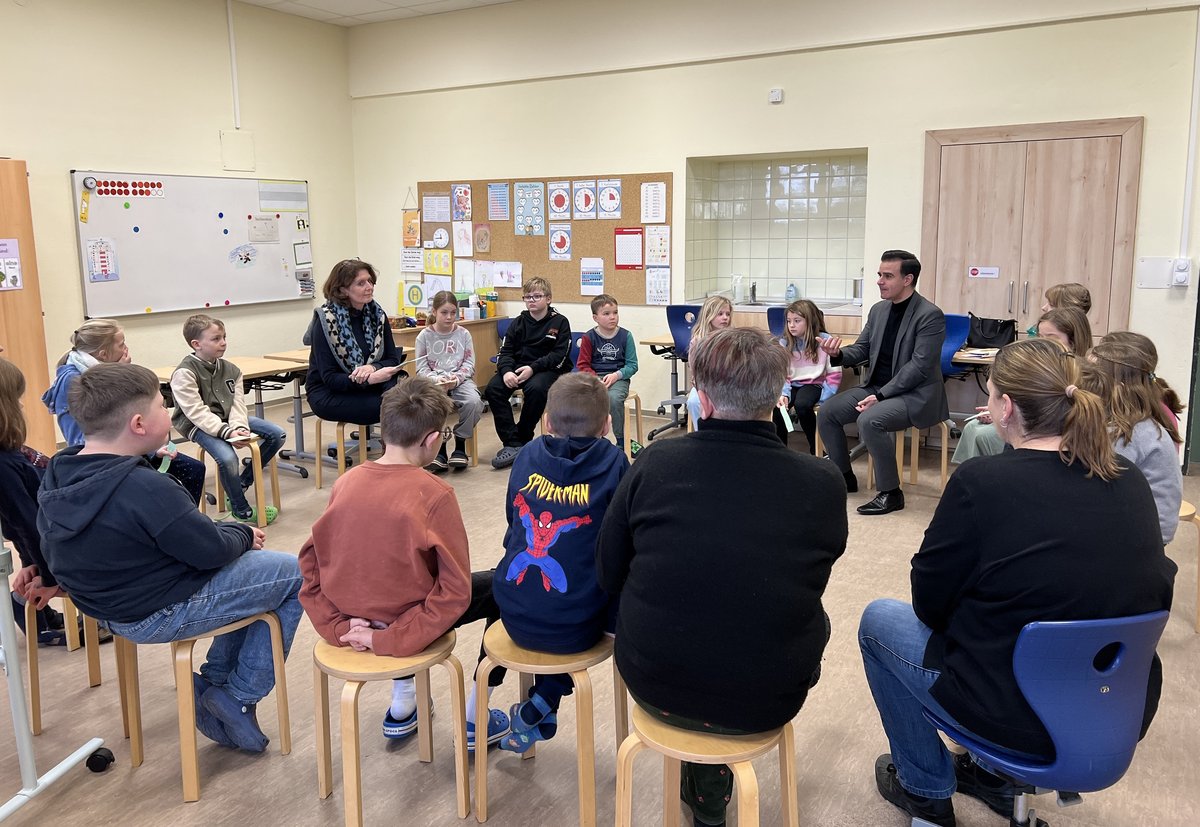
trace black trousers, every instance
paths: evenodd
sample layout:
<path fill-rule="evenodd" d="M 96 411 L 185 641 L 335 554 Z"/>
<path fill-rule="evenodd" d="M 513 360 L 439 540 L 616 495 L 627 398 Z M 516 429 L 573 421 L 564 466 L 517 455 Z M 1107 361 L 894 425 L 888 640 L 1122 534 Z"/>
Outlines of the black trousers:
<path fill-rule="evenodd" d="M 500 613 L 492 592 L 494 574 L 494 570 L 471 572 L 472 590 L 471 601 L 461 617 L 454 623 L 453 629 L 480 620 L 485 620 L 485 629 L 500 619 Z M 500 685 L 507 673 L 504 667 L 496 667 L 489 676 L 489 686 L 494 687 Z M 481 641 L 477 663 L 484 658 L 485 652 Z"/>
<path fill-rule="evenodd" d="M 502 444 L 507 447 L 520 447 L 532 441 L 537 424 L 545 410 L 549 388 L 560 374 L 551 371 L 537 372 L 515 390 L 504 385 L 503 377 L 498 373 L 488 382 L 484 394 L 492 414 L 497 434 Z M 519 422 L 514 421 L 513 412 L 509 400 L 514 392 L 519 389 L 524 394 Z"/>
<path fill-rule="evenodd" d="M 803 385 L 790 387 L 790 407 L 796 410 L 801 429 L 808 441 L 810 454 L 815 454 L 816 414 L 814 409 L 820 400 L 822 385 Z M 777 434 L 786 446 L 788 433 L 781 417 L 787 414 L 777 408 L 774 413 L 774 418 Z"/>

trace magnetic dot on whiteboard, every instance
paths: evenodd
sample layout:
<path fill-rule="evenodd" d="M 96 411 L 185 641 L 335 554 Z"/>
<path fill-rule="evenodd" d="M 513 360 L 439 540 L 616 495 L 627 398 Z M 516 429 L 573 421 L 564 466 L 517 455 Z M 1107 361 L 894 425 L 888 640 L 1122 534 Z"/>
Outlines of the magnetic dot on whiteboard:
<path fill-rule="evenodd" d="M 230 299 L 229 301 L 228 299 L 224 301 L 224 304 L 227 306 L 231 304 Z"/>
<path fill-rule="evenodd" d="M 227 228 L 223 230 L 223 234 L 226 235 L 230 234 L 229 233 L 229 231 Z"/>
<path fill-rule="evenodd" d="M 139 233 L 140 231 L 140 227 L 138 226 L 134 226 L 133 228 L 133 232 L 135 233 Z"/>
<path fill-rule="evenodd" d="M 219 212 L 217 216 L 219 220 L 224 218 L 224 214 L 223 212 Z"/>
<path fill-rule="evenodd" d="M 211 305 L 211 304 L 207 302 L 206 302 L 204 306 L 207 308 L 212 306 Z"/>
<path fill-rule="evenodd" d="M 150 307 L 146 307 L 145 310 L 146 313 L 148 313 L 152 312 L 152 308 Z"/>
<path fill-rule="evenodd" d="M 129 202 L 124 202 L 124 205 L 123 205 L 125 209 L 130 209 L 131 206 Z"/>

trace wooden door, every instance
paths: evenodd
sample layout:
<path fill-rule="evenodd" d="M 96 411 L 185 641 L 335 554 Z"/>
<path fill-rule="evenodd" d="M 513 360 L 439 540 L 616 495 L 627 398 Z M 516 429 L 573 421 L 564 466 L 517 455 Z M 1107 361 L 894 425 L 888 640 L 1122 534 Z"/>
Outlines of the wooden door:
<path fill-rule="evenodd" d="M 941 285 L 936 302 L 944 312 L 964 314 L 970 311 L 987 318 L 1011 318 L 1014 312 L 1021 267 L 1026 155 L 1024 142 L 949 145 L 942 150 L 938 217 L 937 282 Z M 970 270 L 976 267 L 999 267 L 999 278 L 980 278 L 972 276 Z"/>
<path fill-rule="evenodd" d="M 25 162 L 0 158 L 0 239 L 15 240 L 20 262 L 21 289 L 0 290 L 0 343 L 5 349 L 3 356 L 22 370 L 26 383 L 26 391 L 22 398 L 27 426 L 27 444 L 47 454 L 53 454 L 56 449 L 56 436 L 53 420 L 39 397 L 49 385 L 42 308 Z"/>
<path fill-rule="evenodd" d="M 1114 242 L 1121 146 L 1118 136 L 1028 142 L 1027 151 L 1021 265 L 1021 318 L 1031 324 L 1041 315 L 1042 295 L 1047 286 L 1065 282 L 1078 282 L 1088 286 L 1094 302 L 1089 318 L 1095 337 L 1108 333 L 1108 298 L 1112 294 Z"/>

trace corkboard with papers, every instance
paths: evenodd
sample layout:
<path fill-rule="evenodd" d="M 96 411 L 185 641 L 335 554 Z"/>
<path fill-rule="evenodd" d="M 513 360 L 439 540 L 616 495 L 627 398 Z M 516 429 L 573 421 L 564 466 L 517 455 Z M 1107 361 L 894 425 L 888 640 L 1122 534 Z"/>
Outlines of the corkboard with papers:
<path fill-rule="evenodd" d="M 607 174 L 418 182 L 418 206 L 422 209 L 420 235 L 423 251 L 450 251 L 459 276 L 467 274 L 464 259 L 472 260 L 478 288 L 493 280 L 496 270 L 488 271 L 488 263 L 518 262 L 522 281 L 538 275 L 550 281 L 556 303 L 586 303 L 603 291 L 628 305 L 666 304 L 670 298 L 672 175 L 663 173 Z M 502 300 L 520 301 L 520 283 L 494 287 Z M 647 299 L 647 276 L 656 290 L 651 302 Z M 427 277 L 405 272 L 407 282 Z M 465 283 L 456 278 L 452 289 L 462 289 Z M 618 266 L 618 237 L 624 265 Z M 593 267 L 581 273 L 585 258 Z"/>

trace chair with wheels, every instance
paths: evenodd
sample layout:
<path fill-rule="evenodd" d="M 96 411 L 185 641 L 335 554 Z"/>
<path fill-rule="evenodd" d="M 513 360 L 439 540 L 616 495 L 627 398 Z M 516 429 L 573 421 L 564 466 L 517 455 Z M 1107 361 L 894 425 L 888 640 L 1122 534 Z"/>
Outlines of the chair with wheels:
<path fill-rule="evenodd" d="M 1079 793 L 1102 790 L 1118 782 L 1132 762 L 1143 720 L 1149 672 L 1155 649 L 1169 616 L 1166 610 L 1131 617 L 1083 621 L 1036 622 L 1026 625 L 1018 637 L 1013 657 L 1014 674 L 1023 695 L 1050 735 L 1056 753 L 1053 759 L 1041 761 L 1018 756 L 985 743 L 926 710 L 924 715 L 932 724 L 978 759 L 981 765 L 1017 784 L 1010 827 L 1046 827 L 1046 822 L 1037 818 L 1031 807 L 1031 796 L 1057 790 L 1060 807 L 1080 802 Z M 913 827 L 923 827 L 927 822 L 914 818 Z"/>
<path fill-rule="evenodd" d="M 955 377 L 964 378 L 967 367 L 956 365 L 952 361 L 955 354 L 964 347 L 967 341 L 970 329 L 969 315 L 945 314 L 946 333 L 940 356 L 941 369 L 944 379 Z"/>
<path fill-rule="evenodd" d="M 668 305 L 665 309 L 669 329 L 673 342 L 669 348 L 651 347 L 651 352 L 671 360 L 671 398 L 660 402 L 659 413 L 664 413 L 667 408 L 671 408 L 671 421 L 667 424 L 651 431 L 648 435 L 648 440 L 653 440 L 658 434 L 675 428 L 686 427 L 686 423 L 680 416 L 680 410 L 686 404 L 687 388 L 680 389 L 678 366 L 681 361 L 686 365 L 692 330 L 701 309 L 701 305 Z"/>
<path fill-rule="evenodd" d="M 778 338 L 783 336 L 786 325 L 786 307 L 782 306 L 769 306 L 766 311 L 767 325 L 769 331 L 772 336 Z"/>

